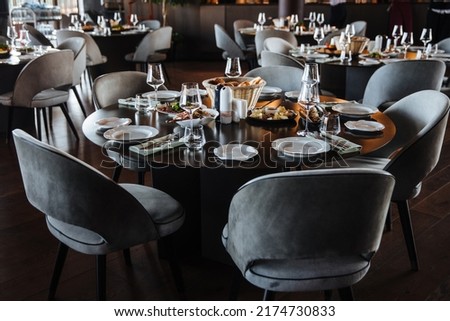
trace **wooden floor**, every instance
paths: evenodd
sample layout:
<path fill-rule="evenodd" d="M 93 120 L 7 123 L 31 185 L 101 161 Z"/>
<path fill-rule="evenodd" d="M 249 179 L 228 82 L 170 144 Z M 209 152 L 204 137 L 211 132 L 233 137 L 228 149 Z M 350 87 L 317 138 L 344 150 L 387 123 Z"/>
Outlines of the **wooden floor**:
<path fill-rule="evenodd" d="M 447 131 L 442 154 L 437 167 L 424 183 L 421 195 L 411 202 L 413 221 L 421 267 L 420 272 L 411 272 L 398 219 L 395 214 L 394 229 L 383 236 L 382 244 L 366 277 L 354 287 L 356 300 L 450 300 L 450 130 Z M 42 216 L 27 202 L 23 189 L 13 144 L 7 144 L 2 138 L 0 147 L 0 300 L 46 300 L 48 286 L 53 266 L 57 243 L 47 230 Z M 109 255 L 107 263 L 107 300 L 179 300 L 166 262 L 158 259 L 155 243 L 139 246 L 132 249 L 133 266 L 127 268 L 120 253 Z M 226 300 L 231 278 L 232 267 L 207 260 L 185 258 L 182 263 L 187 300 Z M 95 281 L 94 258 L 70 251 L 57 293 L 57 300 L 95 300 Z M 100 161 L 104 159 L 99 148 L 85 139 L 80 129 L 84 118 L 75 100 L 72 96 L 69 108 L 75 123 L 79 129 L 80 141 L 76 141 L 67 126 L 64 118 L 55 110 L 50 143 L 76 156 L 109 175 L 112 173 L 100 167 Z M 170 78 L 169 89 L 178 89 L 183 81 L 197 81 L 221 75 L 224 66 L 223 62 L 187 63 L 168 63 L 167 68 Z M 322 300 L 322 293 L 278 294 L 277 299 L 288 300 Z M 260 300 L 263 292 L 245 283 L 241 291 L 240 300 Z M 136 174 L 124 170 L 120 182 L 136 182 Z M 90 101 L 90 92 L 83 87 L 83 91 L 89 112 L 93 111 Z"/>

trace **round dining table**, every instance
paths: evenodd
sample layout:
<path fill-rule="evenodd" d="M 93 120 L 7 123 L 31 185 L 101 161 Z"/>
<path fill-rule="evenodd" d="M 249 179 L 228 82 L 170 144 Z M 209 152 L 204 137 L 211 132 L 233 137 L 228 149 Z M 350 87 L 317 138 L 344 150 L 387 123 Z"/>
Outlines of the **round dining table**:
<path fill-rule="evenodd" d="M 247 118 L 230 124 L 224 124 L 214 121 L 204 126 L 206 143 L 201 150 L 190 150 L 184 146 L 145 156 L 129 150 L 129 144 L 120 142 L 108 141 L 98 129 L 97 121 L 104 118 L 115 117 L 131 119 L 131 124 L 155 127 L 159 132 L 156 137 L 164 136 L 177 131 L 180 127 L 167 114 L 156 111 L 147 114 L 137 113 L 132 107 L 115 104 L 96 111 L 87 117 L 82 126 L 83 133 L 92 142 L 101 147 L 115 162 L 104 162 L 104 166 L 114 167 L 118 161 L 123 167 L 136 171 L 151 171 L 153 186 L 168 193 L 182 203 L 188 215 L 185 224 L 178 234 L 180 239 L 177 243 L 181 248 L 181 253 L 194 253 L 221 262 L 229 262 L 220 240 L 221 231 L 228 219 L 228 207 L 232 197 L 239 187 L 249 180 L 261 175 L 290 170 L 296 170 L 315 165 L 340 156 L 337 152 L 331 151 L 327 153 L 299 159 L 285 157 L 272 148 L 272 142 L 279 138 L 296 136 L 297 130 L 304 126 L 298 114 L 294 120 L 280 121 L 260 121 Z M 388 143 L 395 136 L 395 125 L 385 114 L 377 112 L 371 116 L 378 122 L 383 124 L 385 128 L 380 136 L 356 136 L 343 130 L 339 135 L 362 146 L 361 155 L 373 151 Z M 222 145 L 231 143 L 251 145 L 259 154 L 247 161 L 222 160 L 215 156 L 214 149 Z M 297 103 L 275 99 L 269 104 L 276 107 L 281 103 L 287 108 L 292 109 L 298 112 L 300 107 Z M 331 96 L 328 100 L 336 100 Z M 259 105 L 267 103 L 259 102 Z"/>

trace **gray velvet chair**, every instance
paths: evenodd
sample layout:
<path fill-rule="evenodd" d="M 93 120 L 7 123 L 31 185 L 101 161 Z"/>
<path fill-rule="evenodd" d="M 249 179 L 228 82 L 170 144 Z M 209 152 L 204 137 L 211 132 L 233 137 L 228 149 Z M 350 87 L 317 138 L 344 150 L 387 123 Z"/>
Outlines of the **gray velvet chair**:
<path fill-rule="evenodd" d="M 367 22 L 365 21 L 360 20 L 349 23 L 352 24 L 355 28 L 355 36 L 362 36 L 362 37 L 366 36 L 367 24 Z"/>
<path fill-rule="evenodd" d="M 14 112 L 14 108 L 33 108 L 35 111 L 37 137 L 41 140 L 41 125 L 40 116 L 42 115 L 47 135 L 48 131 L 46 115 L 46 108 L 51 107 L 59 106 L 64 114 L 71 129 L 76 138 L 79 139 L 78 134 L 67 109 L 67 102 L 69 98 L 69 92 L 64 88 L 69 88 L 72 84 L 74 57 L 72 50 L 61 50 L 54 52 L 50 52 L 43 55 L 32 60 L 23 68 L 15 82 L 13 91 L 1 94 L 0 97 L 0 105 L 7 107 L 8 111 L 7 139 L 9 140 Z"/>
<path fill-rule="evenodd" d="M 101 53 L 100 49 L 94 39 L 88 33 L 71 30 L 63 29 L 61 30 L 57 30 L 56 35 L 57 40 L 57 44 L 59 44 L 65 40 L 72 37 L 81 37 L 85 40 L 86 44 L 86 65 L 88 76 L 89 81 L 92 86 L 94 75 L 94 69 L 98 66 L 105 64 L 108 60 L 106 56 Z"/>
<path fill-rule="evenodd" d="M 28 30 L 31 41 L 30 45 L 41 45 L 45 46 L 54 47 L 53 43 L 42 33 L 34 27 L 28 24 L 24 24 L 23 27 L 26 30 Z"/>
<path fill-rule="evenodd" d="M 381 170 L 363 169 L 330 169 L 286 172 L 262 176 L 252 180 L 240 187 L 230 203 L 228 222 L 222 233 L 222 240 L 228 253 L 245 279 L 252 284 L 265 290 L 264 300 L 272 300 L 275 292 L 325 291 L 329 297 L 331 290 L 338 289 L 342 299 L 353 299 L 351 287 L 362 279 L 369 269 L 371 260 L 377 251 L 381 240 L 386 215 L 395 182 L 393 175 Z M 365 197 L 360 197 L 361 191 L 365 191 Z M 236 291 L 235 283 L 232 288 Z"/>
<path fill-rule="evenodd" d="M 273 86 L 281 88 L 284 91 L 296 91 L 300 90 L 301 86 L 301 80 L 303 73 L 303 69 L 296 67 L 277 65 L 279 66 L 272 66 L 258 67 L 252 70 L 245 74 L 245 77 L 255 77 L 259 76 L 265 80 L 268 86 Z"/>
<path fill-rule="evenodd" d="M 151 30 L 155 30 L 160 28 L 161 27 L 161 23 L 159 20 L 153 19 L 147 19 L 149 20 L 144 20 L 139 22 L 138 25 L 143 25 L 147 28 Z"/>
<path fill-rule="evenodd" d="M 281 30 L 271 29 L 264 29 L 266 30 L 261 30 L 256 32 L 255 39 L 255 43 L 257 60 L 259 65 L 261 65 L 260 57 L 261 53 L 264 49 L 264 40 L 270 37 L 276 37 L 281 38 L 289 42 L 292 46 L 296 47 L 298 46 L 298 42 L 294 34 L 290 32 Z"/>
<path fill-rule="evenodd" d="M 374 72 L 367 83 L 362 100 L 363 104 L 376 107 L 383 111 L 395 102 L 408 95 L 418 91 L 427 89 L 434 90 L 440 90 L 445 72 L 445 63 L 441 61 L 429 59 L 427 60 L 408 60 L 391 63 L 381 67 Z"/>
<path fill-rule="evenodd" d="M 60 43 L 57 48 L 61 50 L 66 49 L 72 50 L 74 54 L 74 58 L 73 77 L 72 84 L 70 88 L 74 93 L 82 111 L 85 118 L 87 115 L 84 105 L 79 92 L 76 87 L 81 85 L 81 78 L 86 69 L 86 44 L 84 38 L 78 37 L 73 37 L 65 40 Z"/>
<path fill-rule="evenodd" d="M 397 204 L 398 209 L 412 270 L 418 271 L 419 265 L 409 208 L 409 200 L 418 196 L 421 190 L 422 182 L 435 167 L 439 159 L 445 134 L 449 111 L 449 98 L 439 91 L 425 90 L 407 96 L 391 106 L 385 113 L 395 122 L 397 133 L 393 140 L 381 149 L 367 156 L 354 157 L 347 160 L 345 165 L 354 168 L 374 168 L 383 169 L 393 174 L 396 179 L 396 184 L 391 201 Z"/>
<path fill-rule="evenodd" d="M 254 26 L 254 22 L 250 20 L 246 19 L 238 19 L 233 22 L 234 39 L 235 41 L 243 51 L 255 51 L 255 45 L 254 41 L 250 41 L 242 36 L 241 32 L 239 30 L 243 28 L 251 28 Z"/>
<path fill-rule="evenodd" d="M 269 37 L 264 40 L 263 46 L 263 50 L 279 53 L 286 55 L 289 55 L 289 51 L 296 48 L 295 46 L 288 41 L 282 38 L 276 37 Z"/>
<path fill-rule="evenodd" d="M 66 256 L 69 248 L 78 252 L 95 256 L 97 264 L 97 297 L 101 300 L 106 299 L 106 254 L 120 250 L 127 250 L 133 246 L 169 237 L 181 227 L 184 221 L 184 210 L 178 202 L 167 194 L 154 188 L 133 184 L 117 184 L 91 166 L 72 156 L 50 145 L 40 142 L 21 130 L 15 129 L 13 134 L 26 195 L 30 203 L 45 216 L 48 229 L 60 243 L 56 263 L 49 290 L 49 299 L 53 299 L 55 294 Z M 182 278 L 173 258 L 171 263 L 178 287 L 182 291 Z"/>
<path fill-rule="evenodd" d="M 272 66 L 280 66 L 278 65 L 287 66 L 302 68 L 303 70 L 304 66 L 303 63 L 291 56 L 280 53 L 264 50 L 261 53 L 261 67 Z"/>
<path fill-rule="evenodd" d="M 233 58 L 234 57 L 238 57 L 242 61 L 246 61 L 249 69 L 253 69 L 256 65 L 256 59 L 254 51 L 243 51 L 239 45 L 235 42 L 221 25 L 216 24 L 214 25 L 215 39 L 217 48 L 223 50 L 222 57 L 225 61 L 229 57 Z"/>

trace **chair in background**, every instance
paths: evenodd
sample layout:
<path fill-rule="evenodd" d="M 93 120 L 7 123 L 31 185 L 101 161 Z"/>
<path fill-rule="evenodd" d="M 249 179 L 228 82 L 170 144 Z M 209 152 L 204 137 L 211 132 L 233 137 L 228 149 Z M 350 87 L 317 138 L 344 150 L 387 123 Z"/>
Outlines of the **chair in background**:
<path fill-rule="evenodd" d="M 395 102 L 408 95 L 418 91 L 427 89 L 440 91 L 445 71 L 445 62 L 429 59 L 427 60 L 406 60 L 388 64 L 379 68 L 373 73 L 368 82 L 365 89 L 362 101 L 363 104 L 378 108 L 383 111 Z"/>
<path fill-rule="evenodd" d="M 172 34 L 173 28 L 170 26 L 166 26 L 149 33 L 143 38 L 133 53 L 130 53 L 125 56 L 125 60 L 136 64 L 139 66 L 139 70 L 146 72 L 148 63 L 162 63 L 167 60 L 167 54 L 171 47 L 172 43 Z M 164 72 L 166 76 L 166 81 L 169 82 L 168 74 L 165 68 L 164 64 L 162 64 Z"/>
<path fill-rule="evenodd" d="M 155 30 L 160 28 L 161 26 L 161 24 L 159 20 L 154 19 L 150 19 L 148 20 L 144 20 L 139 22 L 138 25 L 143 25 L 147 28 L 151 30 Z"/>
<path fill-rule="evenodd" d="M 422 182 L 435 167 L 439 159 L 445 134 L 449 111 L 449 98 L 444 94 L 434 90 L 424 90 L 409 95 L 395 103 L 384 112 L 396 125 L 397 133 L 393 140 L 385 146 L 367 156 L 354 157 L 346 160 L 346 165 L 352 168 L 374 168 L 383 169 L 394 175 L 396 183 L 391 201 L 397 204 L 398 209 L 412 270 L 418 271 L 419 265 L 408 201 L 418 196 L 421 190 Z M 390 224 L 390 215 L 386 223 Z"/>
<path fill-rule="evenodd" d="M 260 64 L 261 66 L 260 56 L 263 49 L 264 51 L 264 43 L 265 39 L 272 37 L 276 37 L 281 38 L 289 42 L 293 47 L 297 47 L 298 46 L 298 42 L 294 34 L 290 32 L 281 30 L 271 29 L 264 29 L 266 30 L 257 31 L 255 37 L 255 41 L 256 53 L 259 66 Z"/>
<path fill-rule="evenodd" d="M 243 51 L 239 46 L 230 36 L 222 26 L 215 24 L 214 26 L 216 46 L 223 51 L 222 56 L 225 61 L 228 58 L 238 57 L 242 61 L 246 61 L 250 70 L 256 66 L 256 59 L 254 51 Z"/>
<path fill-rule="evenodd" d="M 449 65 L 450 64 L 446 63 L 447 68 L 446 69 L 445 75 L 443 83 L 441 90 L 443 92 L 448 96 L 450 96 L 450 80 L 449 82 L 450 74 L 450 70 Z M 438 42 L 437 45 L 439 49 L 444 50 L 445 54 L 450 54 L 450 37 L 449 37 Z"/>
<path fill-rule="evenodd" d="M 264 40 L 263 49 L 269 51 L 279 53 L 286 55 L 288 55 L 290 51 L 291 50 L 296 48 L 295 46 L 288 41 L 282 38 L 276 37 L 269 37 Z"/>
<path fill-rule="evenodd" d="M 74 93 L 82 111 L 85 118 L 87 115 L 83 102 L 81 98 L 80 94 L 77 89 L 77 86 L 81 85 L 81 78 L 86 69 L 86 46 L 84 38 L 78 37 L 73 37 L 65 40 L 59 44 L 57 48 L 61 50 L 66 49 L 72 50 L 74 54 L 74 58 L 73 77 L 72 84 L 70 88 Z"/>
<path fill-rule="evenodd" d="M 37 45 L 48 46 L 53 48 L 54 47 L 51 41 L 42 33 L 38 30 L 32 26 L 28 24 L 24 24 L 23 27 L 26 30 L 28 30 L 31 41 L 30 45 Z"/>
<path fill-rule="evenodd" d="M 367 26 L 367 22 L 366 21 L 358 20 L 360 21 L 356 21 L 349 23 L 352 24 L 354 26 L 355 30 L 355 36 L 360 36 L 365 37 L 366 35 Z"/>
<path fill-rule="evenodd" d="M 263 50 L 261 53 L 261 67 L 272 66 L 277 66 L 279 65 L 295 67 L 304 69 L 304 65 L 298 60 L 291 56 L 279 53 Z"/>
<path fill-rule="evenodd" d="M 265 290 L 263 300 L 272 300 L 276 292 L 324 291 L 328 299 L 331 295 L 331 290 L 338 289 L 342 299 L 353 299 L 352 286 L 361 280 L 369 270 L 371 261 L 379 247 L 387 212 L 395 181 L 392 175 L 382 170 L 362 169 L 330 169 L 326 170 L 310 170 L 286 172 L 261 176 L 246 183 L 236 192 L 230 204 L 228 222 L 222 233 L 222 240 L 226 249 L 242 275 L 250 283 Z M 232 287 L 232 298 L 237 295 L 236 282 Z M 365 196 L 361 198 L 361 191 L 365 191 Z"/>
<path fill-rule="evenodd" d="M 73 52 L 69 50 L 61 50 L 47 53 L 30 61 L 22 70 L 17 78 L 12 92 L 4 93 L 0 95 L 0 105 L 7 107 L 8 113 L 7 140 L 9 140 L 11 130 L 14 108 L 20 107 L 25 108 L 34 108 L 36 125 L 37 137 L 41 140 L 41 115 L 44 122 L 45 129 L 48 136 L 48 129 L 46 117 L 46 108 L 56 106 L 60 107 L 74 135 L 78 140 L 78 135 L 75 127 L 68 112 L 67 103 L 69 96 L 68 90 L 56 88 L 68 88 L 72 85 L 74 58 Z"/>
<path fill-rule="evenodd" d="M 86 45 L 86 64 L 89 82 L 92 87 L 93 80 L 94 68 L 101 65 L 106 63 L 108 59 L 101 53 L 100 49 L 94 39 L 87 33 L 71 30 L 57 30 L 56 34 L 57 42 L 58 44 L 67 39 L 73 37 L 81 37 L 85 39 Z"/>
<path fill-rule="evenodd" d="M 284 92 L 291 91 L 299 91 L 301 88 L 301 79 L 303 75 L 303 69 L 297 67 L 285 66 L 277 65 L 279 66 L 272 66 L 258 67 L 249 71 L 244 77 L 256 77 L 258 76 L 265 80 L 268 86 L 272 86 L 281 88 Z"/>
<path fill-rule="evenodd" d="M 128 251 L 130 247 L 170 236 L 182 226 L 185 217 L 183 208 L 177 201 L 167 194 L 154 188 L 133 184 L 117 184 L 91 166 L 64 152 L 33 138 L 22 130 L 14 130 L 13 134 L 27 199 L 37 209 L 45 215 L 48 229 L 60 243 L 56 262 L 49 290 L 49 300 L 54 298 L 67 253 L 69 248 L 81 253 L 96 256 L 97 282 L 97 298 L 103 301 L 106 297 L 106 254 L 120 250 Z M 180 272 L 175 264 L 174 258 L 170 259 L 178 289 L 182 291 L 182 281 Z"/>
<path fill-rule="evenodd" d="M 251 28 L 254 26 L 254 22 L 250 20 L 244 19 L 238 19 L 233 22 L 234 38 L 235 41 L 243 51 L 255 51 L 255 45 L 254 41 L 249 41 L 241 35 L 240 29 L 247 28 Z"/>

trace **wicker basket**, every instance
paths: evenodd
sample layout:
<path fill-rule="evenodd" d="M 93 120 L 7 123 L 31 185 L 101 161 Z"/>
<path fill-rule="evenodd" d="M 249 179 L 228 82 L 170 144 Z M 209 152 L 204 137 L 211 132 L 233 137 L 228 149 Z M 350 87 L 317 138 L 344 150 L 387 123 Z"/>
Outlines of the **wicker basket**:
<path fill-rule="evenodd" d="M 245 86 L 230 86 L 234 98 L 245 99 L 247 102 L 248 109 L 253 109 L 255 106 L 258 100 L 263 88 L 267 82 L 263 81 L 255 85 Z M 212 78 L 205 80 L 201 83 L 206 89 L 209 96 L 213 104 L 215 100 L 215 92 L 217 85 L 215 81 L 218 78 Z M 251 81 L 254 77 L 245 77 L 231 78 L 223 77 L 223 79 L 226 83 L 232 81 L 236 81 L 240 83 L 246 81 Z"/>
<path fill-rule="evenodd" d="M 370 39 L 366 37 L 356 36 L 355 36 L 351 38 L 351 42 L 349 48 L 350 51 L 355 54 L 361 54 L 364 50 L 368 43 L 369 43 Z"/>

